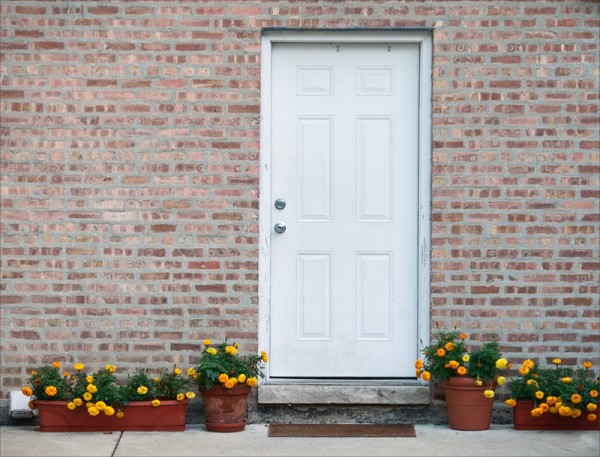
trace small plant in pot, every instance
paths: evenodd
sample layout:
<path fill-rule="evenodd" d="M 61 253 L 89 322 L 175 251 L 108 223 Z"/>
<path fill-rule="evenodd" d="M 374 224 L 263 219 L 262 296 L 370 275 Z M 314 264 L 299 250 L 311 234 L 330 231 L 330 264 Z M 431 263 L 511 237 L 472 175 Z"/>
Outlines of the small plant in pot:
<path fill-rule="evenodd" d="M 511 396 L 505 403 L 513 408 L 514 425 L 515 429 L 542 430 L 546 429 L 565 430 L 600 430 L 600 423 L 598 417 L 600 382 L 594 375 L 591 362 L 585 360 L 582 367 L 563 366 L 561 358 L 553 358 L 554 367 L 542 367 L 529 359 L 525 360 L 519 369 L 519 377 L 512 379 L 509 384 Z"/>
<path fill-rule="evenodd" d="M 449 426 L 454 429 L 463 430 L 484 430 L 489 429 L 496 387 L 505 383 L 505 377 L 499 375 L 501 371 L 510 367 L 506 359 L 502 357 L 497 341 L 487 341 L 474 350 L 468 351 L 466 342 L 468 338 L 467 334 L 458 330 L 448 331 L 439 330 L 434 336 L 437 341 L 422 349 L 425 358 L 417 360 L 415 364 L 417 378 L 428 382 L 432 381 L 437 382 L 444 387 L 448 414 Z"/>
<path fill-rule="evenodd" d="M 194 376 L 203 400 L 204 410 L 206 418 L 205 423 L 207 430 L 219 432 L 234 432 L 243 430 L 247 422 L 245 417 L 247 408 L 248 397 L 252 388 L 258 384 L 258 379 L 263 376 L 263 368 L 269 357 L 264 351 L 259 354 L 249 354 L 242 356 L 239 352 L 239 344 L 232 342 L 228 342 L 227 338 L 221 343 L 213 345 L 210 340 L 204 340 L 200 360 L 194 371 Z"/>

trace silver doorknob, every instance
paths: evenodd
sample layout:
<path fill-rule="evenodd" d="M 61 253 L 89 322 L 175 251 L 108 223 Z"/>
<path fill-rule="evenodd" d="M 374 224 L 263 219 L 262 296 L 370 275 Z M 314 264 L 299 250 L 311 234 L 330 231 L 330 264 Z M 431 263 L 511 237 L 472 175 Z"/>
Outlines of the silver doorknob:
<path fill-rule="evenodd" d="M 286 224 L 282 222 L 277 222 L 274 226 L 274 231 L 279 234 L 281 234 L 285 232 L 286 228 Z"/>

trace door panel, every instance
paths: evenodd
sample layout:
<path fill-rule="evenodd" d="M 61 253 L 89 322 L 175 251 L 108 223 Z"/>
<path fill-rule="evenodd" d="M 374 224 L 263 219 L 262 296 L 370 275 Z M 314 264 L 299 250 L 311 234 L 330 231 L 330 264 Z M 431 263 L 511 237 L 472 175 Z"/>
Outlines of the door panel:
<path fill-rule="evenodd" d="M 270 372 L 271 377 L 331 378 L 414 377 L 414 356 L 417 352 L 418 231 L 418 190 L 419 48 L 418 44 L 274 43 L 272 50 L 272 80 L 271 221 L 285 223 L 286 229 L 281 235 L 271 230 Z M 285 209 L 277 209 L 273 204 L 278 197 L 286 201 Z"/>

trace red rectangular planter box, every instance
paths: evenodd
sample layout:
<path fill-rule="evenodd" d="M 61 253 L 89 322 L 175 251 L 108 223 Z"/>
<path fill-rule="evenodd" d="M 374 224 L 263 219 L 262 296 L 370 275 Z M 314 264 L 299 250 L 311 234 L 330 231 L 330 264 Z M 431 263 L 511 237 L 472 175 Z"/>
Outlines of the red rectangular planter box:
<path fill-rule="evenodd" d="M 589 421 L 585 413 L 577 418 L 559 416 L 559 414 L 545 413 L 538 417 L 533 417 L 530 412 L 534 407 L 533 402 L 518 401 L 516 406 L 513 409 L 514 429 L 519 430 L 592 430 L 596 431 L 600 430 L 600 420 L 598 417 L 593 421 Z"/>
<path fill-rule="evenodd" d="M 187 407 L 190 400 L 186 399 L 182 401 L 168 400 L 161 400 L 160 406 L 156 407 L 152 406 L 150 401 L 132 402 L 121 408 L 125 415 L 120 419 L 115 416 L 107 416 L 101 413 L 97 416 L 90 416 L 83 405 L 72 411 L 68 409 L 66 401 L 35 401 L 39 414 L 40 432 L 89 432 L 120 431 L 181 431 L 185 430 Z"/>

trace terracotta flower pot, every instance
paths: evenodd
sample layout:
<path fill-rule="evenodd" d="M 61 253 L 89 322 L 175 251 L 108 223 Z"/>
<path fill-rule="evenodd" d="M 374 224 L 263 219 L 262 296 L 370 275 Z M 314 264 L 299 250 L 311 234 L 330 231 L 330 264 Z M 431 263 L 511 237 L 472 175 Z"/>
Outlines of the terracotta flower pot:
<path fill-rule="evenodd" d="M 521 430 L 600 430 L 600 420 L 597 416 L 594 421 L 589 421 L 585 413 L 576 418 L 560 416 L 559 414 L 545 413 L 538 417 L 532 417 L 531 412 L 534 407 L 533 402 L 519 400 L 513 409 L 514 429 Z"/>
<path fill-rule="evenodd" d="M 489 429 L 490 425 L 494 400 L 484 396 L 483 392 L 487 389 L 492 389 L 492 384 L 480 386 L 475 385 L 474 379 L 467 377 L 452 377 L 442 383 L 444 387 L 448 414 L 449 427 L 456 430 L 473 431 Z"/>
<path fill-rule="evenodd" d="M 206 418 L 205 423 L 207 430 L 215 432 L 236 432 L 244 430 L 247 423 L 246 416 L 248 397 L 252 388 L 244 384 L 237 384 L 231 388 L 226 388 L 221 385 L 214 385 L 209 391 L 201 387 L 199 390 L 202 396 Z"/>
<path fill-rule="evenodd" d="M 114 416 L 107 416 L 101 413 L 97 416 L 90 416 L 84 406 L 79 407 L 72 411 L 67 408 L 68 401 L 35 401 L 39 414 L 40 432 L 87 432 L 110 431 L 185 431 L 187 406 L 190 401 L 186 399 L 182 401 L 168 400 L 162 400 L 159 407 L 152 406 L 150 401 L 131 402 L 122 408 L 125 415 L 121 419 Z"/>

